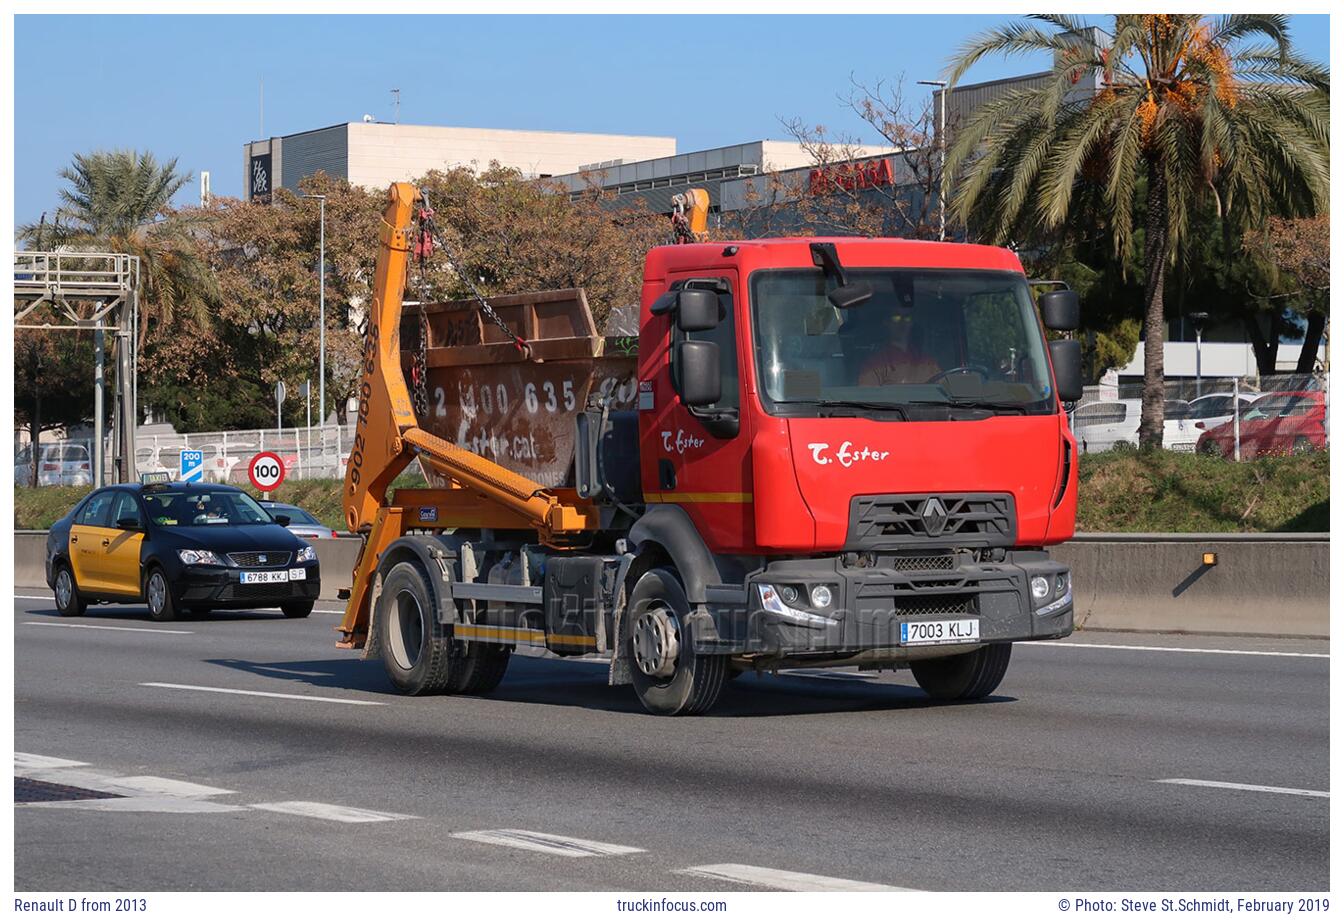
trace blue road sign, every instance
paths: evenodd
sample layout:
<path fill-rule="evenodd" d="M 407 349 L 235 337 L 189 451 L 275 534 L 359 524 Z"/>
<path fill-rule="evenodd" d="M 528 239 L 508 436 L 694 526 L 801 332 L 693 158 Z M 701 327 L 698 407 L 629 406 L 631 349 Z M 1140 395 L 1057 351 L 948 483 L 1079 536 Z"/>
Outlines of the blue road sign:
<path fill-rule="evenodd" d="M 187 482 L 194 482 L 201 481 L 203 476 L 203 452 L 199 450 L 185 450 L 180 450 L 180 481 Z"/>

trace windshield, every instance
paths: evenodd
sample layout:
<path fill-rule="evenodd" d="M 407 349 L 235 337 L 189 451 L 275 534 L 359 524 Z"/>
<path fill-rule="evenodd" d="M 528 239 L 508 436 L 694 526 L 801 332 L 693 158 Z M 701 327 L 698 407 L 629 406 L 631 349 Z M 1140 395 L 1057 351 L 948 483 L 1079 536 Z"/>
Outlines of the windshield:
<path fill-rule="evenodd" d="M 172 527 L 201 526 L 211 525 L 226 526 L 273 524 L 271 516 L 246 493 L 212 489 L 154 493 L 143 495 L 151 520 L 159 526 Z"/>
<path fill-rule="evenodd" d="M 266 508 L 274 515 L 285 515 L 289 517 L 291 524 L 308 524 L 315 525 L 319 523 L 314 517 L 299 507 L 291 505 L 275 504 Z"/>
<path fill-rule="evenodd" d="M 829 302 L 822 272 L 815 270 L 764 271 L 753 274 L 751 290 L 760 386 L 767 409 L 776 414 L 812 414 L 821 406 L 856 404 L 900 410 L 915 407 L 965 405 L 997 411 L 1045 413 L 1056 411 L 1044 346 L 1025 278 L 1010 272 L 906 269 L 850 269 L 850 281 L 867 283 L 875 293 L 867 302 L 841 311 Z"/>

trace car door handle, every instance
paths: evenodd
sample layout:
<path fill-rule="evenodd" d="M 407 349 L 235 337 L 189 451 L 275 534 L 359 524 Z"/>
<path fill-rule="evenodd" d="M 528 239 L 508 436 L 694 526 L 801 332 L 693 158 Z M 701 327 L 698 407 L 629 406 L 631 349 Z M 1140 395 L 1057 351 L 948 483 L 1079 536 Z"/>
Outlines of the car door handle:
<path fill-rule="evenodd" d="M 78 543 L 78 537 L 73 536 L 69 539 L 71 543 Z"/>
<path fill-rule="evenodd" d="M 108 546 L 110 545 L 110 541 L 109 539 L 106 539 L 102 540 L 102 545 L 104 546 Z"/>

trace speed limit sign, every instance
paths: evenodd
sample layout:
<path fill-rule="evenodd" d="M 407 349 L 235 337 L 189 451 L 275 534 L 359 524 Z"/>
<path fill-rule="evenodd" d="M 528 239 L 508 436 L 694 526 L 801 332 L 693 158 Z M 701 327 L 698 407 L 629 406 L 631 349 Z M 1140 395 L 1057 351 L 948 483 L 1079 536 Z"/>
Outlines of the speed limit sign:
<path fill-rule="evenodd" d="M 278 488 L 285 478 L 285 468 L 281 457 L 273 452 L 265 451 L 257 454 L 249 461 L 248 472 L 250 480 L 254 487 L 263 492 L 268 492 Z"/>

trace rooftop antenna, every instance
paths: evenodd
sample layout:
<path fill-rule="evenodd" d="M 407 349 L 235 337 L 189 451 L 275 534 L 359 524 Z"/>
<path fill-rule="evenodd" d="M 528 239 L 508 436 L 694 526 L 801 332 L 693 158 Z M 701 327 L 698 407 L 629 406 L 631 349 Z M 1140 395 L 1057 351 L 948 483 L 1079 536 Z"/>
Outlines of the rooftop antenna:
<path fill-rule="evenodd" d="M 400 97 L 400 88 L 394 88 L 390 91 L 394 98 L 394 124 L 399 124 Z"/>

